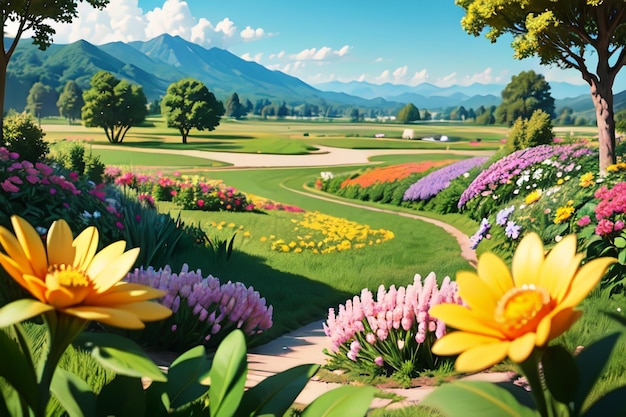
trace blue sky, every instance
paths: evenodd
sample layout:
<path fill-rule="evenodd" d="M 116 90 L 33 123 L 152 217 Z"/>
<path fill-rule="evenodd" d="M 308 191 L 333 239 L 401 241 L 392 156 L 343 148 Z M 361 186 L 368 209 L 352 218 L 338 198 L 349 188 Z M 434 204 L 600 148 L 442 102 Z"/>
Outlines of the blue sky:
<path fill-rule="evenodd" d="M 164 32 L 180 36 L 208 48 L 215 46 L 226 49 L 241 57 L 297 77 L 313 85 L 329 81 L 365 81 L 377 84 L 385 82 L 414 85 L 426 82 L 441 86 L 481 83 L 507 84 L 512 76 L 531 69 L 544 75 L 549 82 L 562 81 L 584 85 L 578 71 L 541 66 L 536 59 L 514 60 L 509 38 L 503 38 L 493 45 L 484 36 L 474 37 L 465 33 L 459 25 L 465 11 L 451 0 L 403 0 L 392 2 L 358 2 L 335 0 L 320 0 L 305 2 L 294 0 L 187 0 L 112 0 L 104 11 L 97 12 L 81 2 L 79 9 L 79 18 L 71 25 L 57 26 L 56 43 L 67 43 L 82 39 L 98 44 L 114 41 L 148 40 Z M 626 81 L 623 75 L 616 83 L 614 91 L 626 90 Z"/>

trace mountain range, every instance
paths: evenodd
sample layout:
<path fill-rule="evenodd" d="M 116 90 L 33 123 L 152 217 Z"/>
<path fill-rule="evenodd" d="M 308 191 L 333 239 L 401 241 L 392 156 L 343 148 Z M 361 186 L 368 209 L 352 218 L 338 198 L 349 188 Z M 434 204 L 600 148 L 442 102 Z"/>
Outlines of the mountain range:
<path fill-rule="evenodd" d="M 60 91 L 68 80 L 75 80 L 83 90 L 89 88 L 89 81 L 95 72 L 103 70 L 142 86 L 149 101 L 159 100 L 171 83 L 186 77 L 193 77 L 203 82 L 223 102 L 236 91 L 241 100 L 255 101 L 263 98 L 275 103 L 285 102 L 292 107 L 304 103 L 343 108 L 355 107 L 374 110 L 384 114 L 396 114 L 401 107 L 410 102 L 419 108 L 442 109 L 464 105 L 467 109 L 500 104 L 500 93 L 505 85 L 475 84 L 468 86 L 452 86 L 444 88 L 425 83 L 415 86 L 388 84 L 377 85 L 363 82 L 338 83 L 334 82 L 312 86 L 295 77 L 240 58 L 226 50 L 214 47 L 207 49 L 176 36 L 164 34 L 148 41 L 115 42 L 97 46 L 83 40 L 64 45 L 54 44 L 42 52 L 28 39 L 21 40 L 8 66 L 7 91 L 5 98 L 5 109 L 13 108 L 20 111 L 24 108 L 29 89 L 37 80 Z M 588 87 L 564 83 L 551 83 L 553 97 L 557 98 L 557 107 L 575 99 L 582 112 L 593 109 Z"/>

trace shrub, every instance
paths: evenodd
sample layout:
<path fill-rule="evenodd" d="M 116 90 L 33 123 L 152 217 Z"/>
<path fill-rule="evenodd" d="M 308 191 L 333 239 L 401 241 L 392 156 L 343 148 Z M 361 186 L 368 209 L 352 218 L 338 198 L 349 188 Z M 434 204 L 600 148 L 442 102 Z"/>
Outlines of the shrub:
<path fill-rule="evenodd" d="M 214 348 L 229 333 L 234 329 L 240 329 L 248 336 L 253 336 L 271 328 L 273 307 L 266 305 L 266 300 L 252 287 L 246 287 L 243 283 L 229 281 L 225 284 L 220 283 L 219 279 L 210 275 L 203 277 L 200 270 L 190 272 L 186 263 L 178 274 L 173 273 L 169 266 L 156 270 L 152 267 L 136 269 L 128 274 L 125 281 L 151 286 L 166 292 L 159 302 L 172 310 L 174 314 L 166 320 L 147 324 L 146 329 L 131 335 L 144 345 L 153 348 L 181 351 L 199 344 Z"/>
<path fill-rule="evenodd" d="M 428 314 L 429 307 L 441 303 L 461 303 L 456 284 L 446 276 L 438 288 L 435 274 L 431 273 L 423 281 L 419 275 L 414 276 L 414 282 L 405 288 L 392 286 L 387 291 L 383 285 L 379 287 L 376 300 L 368 289 L 363 289 L 360 296 L 355 296 L 336 310 L 331 307 L 327 320 L 323 325 L 325 334 L 332 340 L 332 351 L 324 351 L 330 358 L 328 367 L 336 369 L 344 369 L 361 373 L 391 375 L 405 385 L 422 371 L 435 369 L 439 363 L 439 358 L 432 353 L 430 349 L 435 340 L 445 335 L 446 327 L 444 323 L 435 319 Z"/>
<path fill-rule="evenodd" d="M 50 149 L 49 159 L 68 170 L 77 173 L 80 177 L 84 177 L 92 182 L 99 183 L 104 180 L 105 165 L 101 161 L 99 156 L 86 151 L 84 142 L 80 141 L 68 141 L 64 140 L 55 143 Z"/>
<path fill-rule="evenodd" d="M 34 163 L 43 159 L 49 150 L 48 143 L 43 139 L 45 135 L 31 115 L 24 113 L 19 113 L 4 117 L 3 128 L 4 145 L 10 152 L 14 152 L 20 155 L 21 159 Z"/>
<path fill-rule="evenodd" d="M 548 144 L 552 143 L 554 136 L 552 130 L 551 118 L 549 114 L 541 110 L 535 110 L 529 119 L 518 118 L 512 126 L 507 139 L 507 148 L 511 152 L 536 146 Z"/>

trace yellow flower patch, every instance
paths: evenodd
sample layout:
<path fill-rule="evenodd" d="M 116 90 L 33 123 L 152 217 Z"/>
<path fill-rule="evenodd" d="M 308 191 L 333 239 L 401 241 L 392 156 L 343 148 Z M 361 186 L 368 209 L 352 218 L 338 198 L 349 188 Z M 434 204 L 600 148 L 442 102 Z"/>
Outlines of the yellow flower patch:
<path fill-rule="evenodd" d="M 293 227 L 291 231 L 294 235 L 269 238 L 272 250 L 283 252 L 300 253 L 307 251 L 324 254 L 362 248 L 366 246 L 383 243 L 395 237 L 393 232 L 385 229 L 373 229 L 369 226 L 317 212 L 306 212 L 296 219 L 292 219 Z"/>

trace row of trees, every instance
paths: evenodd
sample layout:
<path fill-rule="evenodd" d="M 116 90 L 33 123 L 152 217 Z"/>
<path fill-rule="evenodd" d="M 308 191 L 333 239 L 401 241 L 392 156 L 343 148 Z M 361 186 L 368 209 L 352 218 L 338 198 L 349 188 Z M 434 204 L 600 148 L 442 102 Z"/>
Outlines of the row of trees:
<path fill-rule="evenodd" d="M 501 93 L 502 100 L 499 106 L 480 107 L 475 110 L 471 108 L 467 109 L 463 106 L 451 107 L 436 114 L 436 119 L 445 120 L 474 121 L 478 124 L 507 124 L 511 126 L 520 118 L 528 120 L 536 110 L 541 110 L 549 116 L 557 125 L 585 125 L 589 123 L 587 119 L 573 115 L 573 109 L 568 107 L 562 108 L 559 114 L 555 115 L 555 101 L 551 94 L 551 88 L 544 76 L 533 71 L 525 71 L 513 77 Z M 422 115 L 414 104 L 409 103 L 398 112 L 397 120 L 402 123 L 407 123 L 432 119 L 431 114 L 425 109 Z"/>

